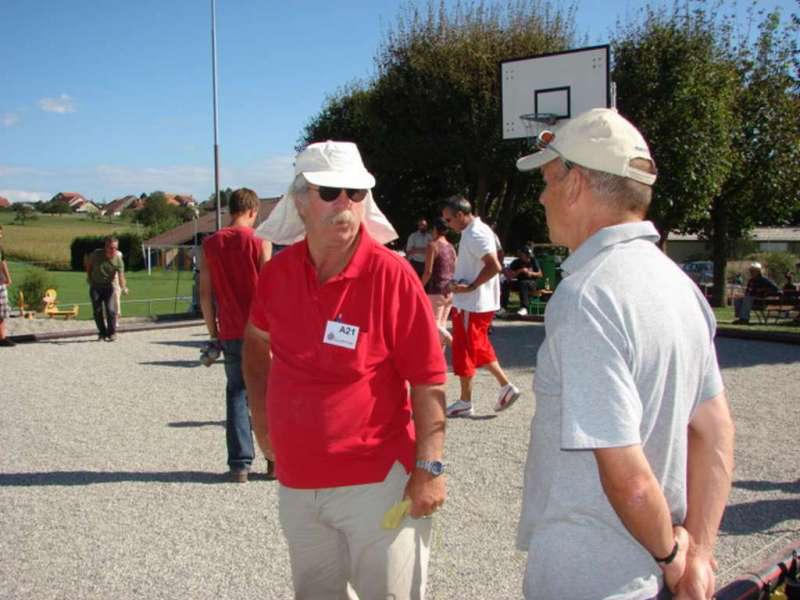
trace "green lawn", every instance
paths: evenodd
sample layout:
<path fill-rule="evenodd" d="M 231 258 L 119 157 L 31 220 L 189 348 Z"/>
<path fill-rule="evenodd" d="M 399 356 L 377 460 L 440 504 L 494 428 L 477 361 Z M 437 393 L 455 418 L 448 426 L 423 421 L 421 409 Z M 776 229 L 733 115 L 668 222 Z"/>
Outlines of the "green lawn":
<path fill-rule="evenodd" d="M 772 332 L 792 333 L 796 334 L 800 333 L 800 325 L 795 323 L 790 319 L 782 320 L 777 323 L 770 322 L 768 325 L 761 324 L 755 314 L 751 313 L 750 325 L 733 325 L 732 323 L 735 319 L 733 306 L 725 306 L 727 307 L 713 308 L 718 326 L 729 328 L 751 331 Z"/>
<path fill-rule="evenodd" d="M 177 313 L 182 313 L 188 310 L 190 302 L 183 300 L 175 301 L 175 297 L 191 297 L 193 281 L 192 271 L 172 271 L 154 270 L 152 275 L 148 276 L 147 271 L 134 271 L 126 273 L 129 295 L 122 297 L 122 316 L 140 316 Z M 50 271 L 49 273 L 57 293 L 58 304 L 70 306 L 77 303 L 80 307 L 79 319 L 91 319 L 91 310 L 85 273 L 66 271 Z M 9 260 L 8 264 L 14 283 L 10 296 L 13 305 L 16 306 L 16 284 L 20 283 L 28 270 L 33 267 L 29 264 Z"/>
<path fill-rule="evenodd" d="M 15 213 L 11 211 L 0 211 L 0 223 L 4 228 L 3 249 L 9 258 L 30 262 L 43 264 L 49 267 L 68 268 L 70 259 L 70 247 L 72 240 L 76 237 L 91 235 L 108 235 L 114 233 L 123 233 L 137 230 L 136 224 L 118 219 L 109 220 L 105 218 L 92 219 L 86 215 L 72 214 L 57 215 L 37 214 L 35 220 L 29 220 L 23 225 L 14 222 Z"/>

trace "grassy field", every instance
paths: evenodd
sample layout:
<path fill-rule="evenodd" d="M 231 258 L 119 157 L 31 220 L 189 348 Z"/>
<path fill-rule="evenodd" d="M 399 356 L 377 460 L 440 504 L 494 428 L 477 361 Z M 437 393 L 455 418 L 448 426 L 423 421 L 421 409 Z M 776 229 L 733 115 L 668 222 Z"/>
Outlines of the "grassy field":
<path fill-rule="evenodd" d="M 15 213 L 11 211 L 0 211 L 0 223 L 4 228 L 3 248 L 8 258 L 39 264 L 49 267 L 68 268 L 70 259 L 70 245 L 74 237 L 90 235 L 108 235 L 114 233 L 123 233 L 136 230 L 136 225 L 126 221 L 102 219 L 92 220 L 88 216 L 71 214 L 59 215 L 36 214 L 37 219 L 27 221 L 24 226 L 14 222 Z"/>
<path fill-rule="evenodd" d="M 129 295 L 122 297 L 122 317 L 143 316 L 186 312 L 191 302 L 184 300 L 175 301 L 176 297 L 191 297 L 193 281 L 192 271 L 172 271 L 154 270 L 150 277 L 145 270 L 126 273 Z M 60 271 L 49 271 L 53 286 L 57 291 L 57 303 L 68 307 L 74 304 L 79 304 L 79 319 L 92 319 L 91 308 L 85 274 L 80 272 Z M 16 309 L 17 290 L 15 285 L 22 281 L 26 272 L 32 268 L 32 264 L 9 260 L 8 264 L 14 283 L 9 298 Z"/>

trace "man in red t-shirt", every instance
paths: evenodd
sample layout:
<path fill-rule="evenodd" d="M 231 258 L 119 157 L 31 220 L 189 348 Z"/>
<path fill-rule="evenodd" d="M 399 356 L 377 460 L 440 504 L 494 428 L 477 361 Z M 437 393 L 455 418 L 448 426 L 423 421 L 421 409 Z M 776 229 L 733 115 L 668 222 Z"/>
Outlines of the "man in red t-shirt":
<path fill-rule="evenodd" d="M 276 458 L 281 526 L 288 543 L 295 593 L 298 598 L 377 598 L 419 598 L 424 597 L 431 528 L 429 517 L 445 500 L 442 459 L 445 423 L 444 389 L 446 367 L 439 344 L 439 335 L 421 283 L 408 262 L 383 246 L 397 234 L 375 205 L 370 190 L 376 181 L 363 165 L 355 144 L 340 142 L 313 143 L 297 156 L 294 182 L 258 233 L 279 245 L 294 242 L 263 268 L 245 334 L 244 368 L 256 436 L 269 437 Z M 410 517 L 391 530 L 381 527 L 385 512 L 405 498 L 410 502 Z"/>
<path fill-rule="evenodd" d="M 218 339 L 225 357 L 226 389 L 226 433 L 229 473 L 232 481 L 243 483 L 247 481 L 254 454 L 249 412 L 242 369 L 242 340 L 261 266 L 270 258 L 271 245 L 255 236 L 253 228 L 259 209 L 259 199 L 255 192 L 242 187 L 232 194 L 229 201 L 230 226 L 223 228 L 204 240 L 200 272 L 200 305 L 206 325 L 214 345 Z"/>

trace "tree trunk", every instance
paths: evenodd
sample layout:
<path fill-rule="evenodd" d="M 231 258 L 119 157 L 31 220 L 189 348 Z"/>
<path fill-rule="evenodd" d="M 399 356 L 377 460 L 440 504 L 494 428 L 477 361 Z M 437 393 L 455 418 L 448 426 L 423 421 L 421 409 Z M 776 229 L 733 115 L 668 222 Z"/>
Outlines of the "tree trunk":
<path fill-rule="evenodd" d="M 728 254 L 727 236 L 729 215 L 727 206 L 724 199 L 719 196 L 712 202 L 711 217 L 711 227 L 712 258 L 714 266 L 714 284 L 711 305 L 715 307 L 724 307 L 726 302 L 726 269 Z"/>

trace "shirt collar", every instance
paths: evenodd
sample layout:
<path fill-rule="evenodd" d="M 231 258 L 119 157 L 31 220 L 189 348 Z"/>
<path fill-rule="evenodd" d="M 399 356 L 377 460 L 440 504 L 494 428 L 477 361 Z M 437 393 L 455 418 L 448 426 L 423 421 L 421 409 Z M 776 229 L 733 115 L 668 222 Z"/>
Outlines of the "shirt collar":
<path fill-rule="evenodd" d="M 661 238 L 651 221 L 639 221 L 610 226 L 601 229 L 585 240 L 560 266 L 565 275 L 578 271 L 594 257 L 607 247 L 639 239 L 655 243 Z"/>

